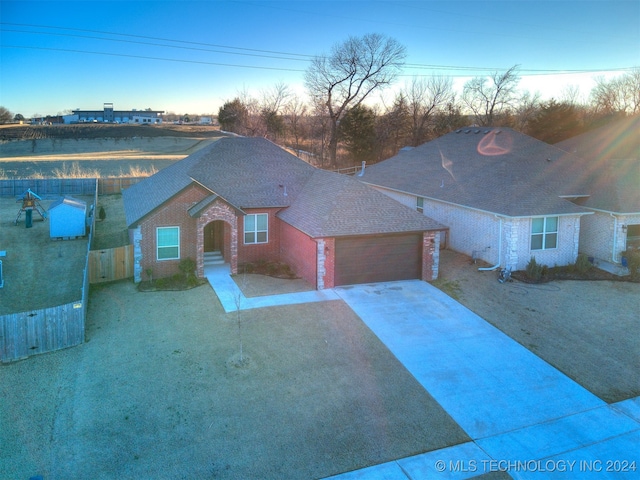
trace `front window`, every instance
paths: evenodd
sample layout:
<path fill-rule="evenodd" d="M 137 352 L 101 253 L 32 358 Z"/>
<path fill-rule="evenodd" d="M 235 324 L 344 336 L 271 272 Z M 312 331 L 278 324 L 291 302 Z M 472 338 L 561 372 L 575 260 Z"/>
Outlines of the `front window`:
<path fill-rule="evenodd" d="M 424 198 L 420 197 L 417 197 L 416 207 L 418 212 L 423 213 L 424 209 Z"/>
<path fill-rule="evenodd" d="M 180 232 L 179 227 L 157 227 L 157 260 L 172 260 L 180 258 L 179 244 Z"/>
<path fill-rule="evenodd" d="M 268 214 L 249 214 L 244 217 L 244 243 L 249 244 L 268 243 Z"/>
<path fill-rule="evenodd" d="M 531 250 L 538 250 L 553 249 L 557 247 L 558 223 L 558 217 L 545 217 L 541 218 L 533 218 L 532 221 L 531 246 Z"/>

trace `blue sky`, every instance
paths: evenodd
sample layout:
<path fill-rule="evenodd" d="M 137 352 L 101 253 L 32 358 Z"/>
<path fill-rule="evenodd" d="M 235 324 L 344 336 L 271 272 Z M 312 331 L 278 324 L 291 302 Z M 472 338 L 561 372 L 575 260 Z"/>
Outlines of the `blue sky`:
<path fill-rule="evenodd" d="M 640 64 L 640 1 L 471 1 L 304 1 L 69 1 L 0 0 L 0 105 L 25 116 L 55 114 L 72 109 L 101 109 L 104 102 L 113 102 L 116 109 L 147 108 L 169 112 L 199 114 L 216 113 L 223 103 L 244 91 L 256 97 L 281 81 L 304 98 L 303 76 L 312 56 L 329 52 L 332 45 L 348 38 L 376 32 L 391 36 L 407 47 L 407 63 L 421 67 L 406 68 L 397 85 L 409 81 L 413 75 L 451 75 L 458 89 L 470 78 L 520 64 L 521 88 L 548 97 L 561 97 L 566 86 L 577 86 L 586 97 L 596 76 L 612 77 Z"/>

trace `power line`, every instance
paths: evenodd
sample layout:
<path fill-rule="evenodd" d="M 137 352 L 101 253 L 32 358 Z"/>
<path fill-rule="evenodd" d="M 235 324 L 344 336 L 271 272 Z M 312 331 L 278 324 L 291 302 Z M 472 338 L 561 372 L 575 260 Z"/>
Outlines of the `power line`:
<path fill-rule="evenodd" d="M 256 49 L 232 46 L 148 36 L 69 27 L 61 27 L 57 26 L 0 22 L 0 25 L 5 25 L 84 32 L 123 37 L 162 41 L 188 45 L 199 45 L 200 47 L 192 46 L 173 45 L 122 39 L 98 37 L 87 35 L 4 29 L 5 32 L 85 38 L 108 41 L 198 51 L 283 60 L 300 61 L 309 61 L 315 56 L 304 54 Z M 123 54 L 72 49 L 58 49 L 51 47 L 42 47 L 11 45 L 1 45 L 2 47 L 57 51 L 119 57 L 138 58 L 142 59 L 232 67 L 281 71 L 303 72 L 304 70 L 293 68 L 255 66 L 203 61 L 156 57 L 144 55 Z M 446 75 L 453 77 L 464 77 L 481 72 L 496 72 L 506 70 L 508 68 L 423 64 L 408 63 L 403 66 L 408 69 L 443 71 L 467 71 L 468 75 Z M 568 70 L 564 69 L 519 69 L 518 73 L 530 75 L 548 75 L 580 73 L 596 73 L 612 71 L 630 71 L 637 67 L 623 67 L 621 68 L 587 69 Z M 241 52 L 228 52 L 201 47 L 223 48 L 237 50 Z M 431 76 L 431 74 L 422 75 L 418 73 L 409 75 L 404 74 L 399 76 Z M 242 53 L 244 52 L 262 52 L 260 53 Z"/>
<path fill-rule="evenodd" d="M 249 65 L 230 64 L 224 63 L 191 60 L 167 58 L 148 56 L 128 54 L 89 51 L 74 49 L 68 49 L 44 47 L 25 46 L 15 45 L 6 45 L 2 44 L 0 48 L 31 49 L 38 50 L 88 54 L 96 55 L 120 57 L 174 62 L 230 67 L 267 70 L 285 71 L 294 72 L 303 72 L 306 70 L 283 68 Z"/>
<path fill-rule="evenodd" d="M 225 48 L 229 49 L 282 55 L 306 57 L 310 57 L 309 55 L 286 52 L 273 51 L 224 45 L 206 43 L 181 40 L 177 40 L 159 37 L 120 33 L 88 29 L 82 29 L 70 27 L 63 27 L 46 25 L 26 24 L 4 22 L 0 22 L 0 25 L 5 25 L 36 28 L 44 28 L 62 30 L 69 30 L 74 31 L 126 37 L 150 40 L 166 41 L 170 42 L 204 46 L 218 48 Z"/>
<path fill-rule="evenodd" d="M 135 44 L 151 46 L 155 46 L 179 49 L 208 52 L 213 53 L 219 53 L 233 55 L 237 55 L 275 59 L 280 59 L 298 61 L 309 61 L 308 59 L 300 58 L 294 58 L 271 55 L 266 55 L 254 53 L 230 52 L 219 50 L 214 50 L 206 48 L 181 46 L 139 41 L 108 38 L 99 37 L 87 35 L 70 34 L 62 33 L 40 32 L 28 31 L 24 30 L 4 29 L 5 32 L 58 36 L 77 38 L 82 38 L 100 40 L 114 42 Z"/>

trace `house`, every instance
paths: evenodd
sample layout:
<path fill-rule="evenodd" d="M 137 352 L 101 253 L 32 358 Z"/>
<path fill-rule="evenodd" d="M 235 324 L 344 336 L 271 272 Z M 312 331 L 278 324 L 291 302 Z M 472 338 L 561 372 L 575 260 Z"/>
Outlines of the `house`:
<path fill-rule="evenodd" d="M 86 234 L 87 222 L 87 205 L 85 201 L 69 196 L 64 196 L 50 205 L 48 213 L 51 238 L 70 238 L 81 237 Z"/>
<path fill-rule="evenodd" d="M 573 264 L 581 250 L 580 238 L 581 222 L 594 212 L 573 201 L 591 194 L 577 175 L 578 158 L 560 149 L 508 128 L 469 127 L 455 131 L 367 168 L 361 180 L 393 198 L 449 227 L 446 238 L 441 241 L 442 245 L 489 263 L 488 269 L 503 267 L 513 270 L 524 270 L 533 256 L 539 264 L 551 266 Z"/>
<path fill-rule="evenodd" d="M 621 262 L 621 253 L 630 248 L 640 248 L 640 115 L 635 115 L 609 124 L 556 144 L 555 146 L 578 157 L 578 166 L 579 178 L 589 195 L 579 199 L 577 203 L 591 211 L 592 215 L 583 218 L 580 235 L 580 249 L 590 256 L 616 263 Z"/>
<path fill-rule="evenodd" d="M 172 165 L 124 191 L 123 195 L 126 219 L 134 247 L 135 281 L 141 281 L 143 274 L 151 273 L 155 279 L 178 273 L 181 259 L 192 258 L 197 263 L 197 276 L 204 277 L 205 258 L 213 252 L 219 252 L 234 274 L 242 264 L 261 260 L 285 262 L 299 275 L 318 289 L 356 283 L 417 278 L 431 280 L 437 278 L 438 258 L 438 235 L 445 227 L 350 177 L 317 169 L 264 138 L 229 137 L 224 138 Z"/>

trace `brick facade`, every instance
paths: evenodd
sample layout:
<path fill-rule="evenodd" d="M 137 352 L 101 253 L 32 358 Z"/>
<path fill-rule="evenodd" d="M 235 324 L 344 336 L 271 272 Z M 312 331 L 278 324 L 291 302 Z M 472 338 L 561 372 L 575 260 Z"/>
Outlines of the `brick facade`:
<path fill-rule="evenodd" d="M 268 242 L 259 244 L 244 244 L 244 219 L 239 217 L 237 226 L 238 236 L 238 256 L 240 264 L 262 261 L 276 262 L 280 260 L 280 225 L 282 222 L 275 216 L 281 208 L 266 208 L 262 209 L 243 209 L 246 214 L 268 214 Z"/>
<path fill-rule="evenodd" d="M 225 222 L 224 231 L 223 252 L 223 256 L 226 262 L 230 264 L 231 273 L 236 274 L 238 267 L 238 218 L 234 209 L 220 199 L 216 199 L 197 219 L 195 237 L 197 253 L 196 255 L 197 273 L 199 277 L 204 277 L 204 267 L 203 263 L 204 255 L 204 230 L 207 225 L 214 221 L 221 221 Z"/>
<path fill-rule="evenodd" d="M 281 261 L 289 265 L 297 275 L 319 289 L 335 287 L 335 238 L 313 239 L 281 220 L 276 215 L 280 208 L 244 209 L 245 214 L 268 214 L 268 242 L 261 244 L 244 244 L 244 218 L 241 213 L 221 199 L 217 199 L 196 217 L 191 217 L 187 211 L 212 193 L 194 183 L 145 218 L 136 229 L 131 229 L 130 234 L 135 233 L 137 248 L 135 255 L 136 282 L 146 278 L 146 272 L 151 271 L 153 278 L 167 277 L 179 273 L 179 262 L 187 257 L 196 261 L 196 275 L 204 277 L 205 228 L 212 222 L 223 221 L 223 234 L 222 251 L 225 262 L 230 264 L 231 273 L 236 274 L 240 264 L 259 261 Z M 156 237 L 157 227 L 180 227 L 180 258 L 175 260 L 157 260 Z M 437 279 L 438 269 L 439 237 L 436 232 L 425 232 L 423 238 L 423 254 L 422 279 L 429 281 Z"/>
<path fill-rule="evenodd" d="M 192 258 L 195 262 L 197 255 L 196 219 L 191 217 L 186 213 L 188 209 L 211 193 L 196 185 L 191 185 L 176 195 L 171 201 L 164 204 L 147 216 L 140 225 L 140 251 L 139 264 L 144 279 L 150 271 L 154 279 L 168 277 L 180 272 L 179 267 L 181 259 Z M 176 260 L 157 260 L 157 250 L 156 233 L 157 227 L 176 227 L 180 227 L 180 258 Z"/>
<path fill-rule="evenodd" d="M 280 257 L 282 261 L 290 266 L 298 276 L 317 288 L 321 289 L 322 287 L 318 285 L 316 256 L 317 252 L 317 243 L 305 234 L 284 222 L 280 222 Z"/>

